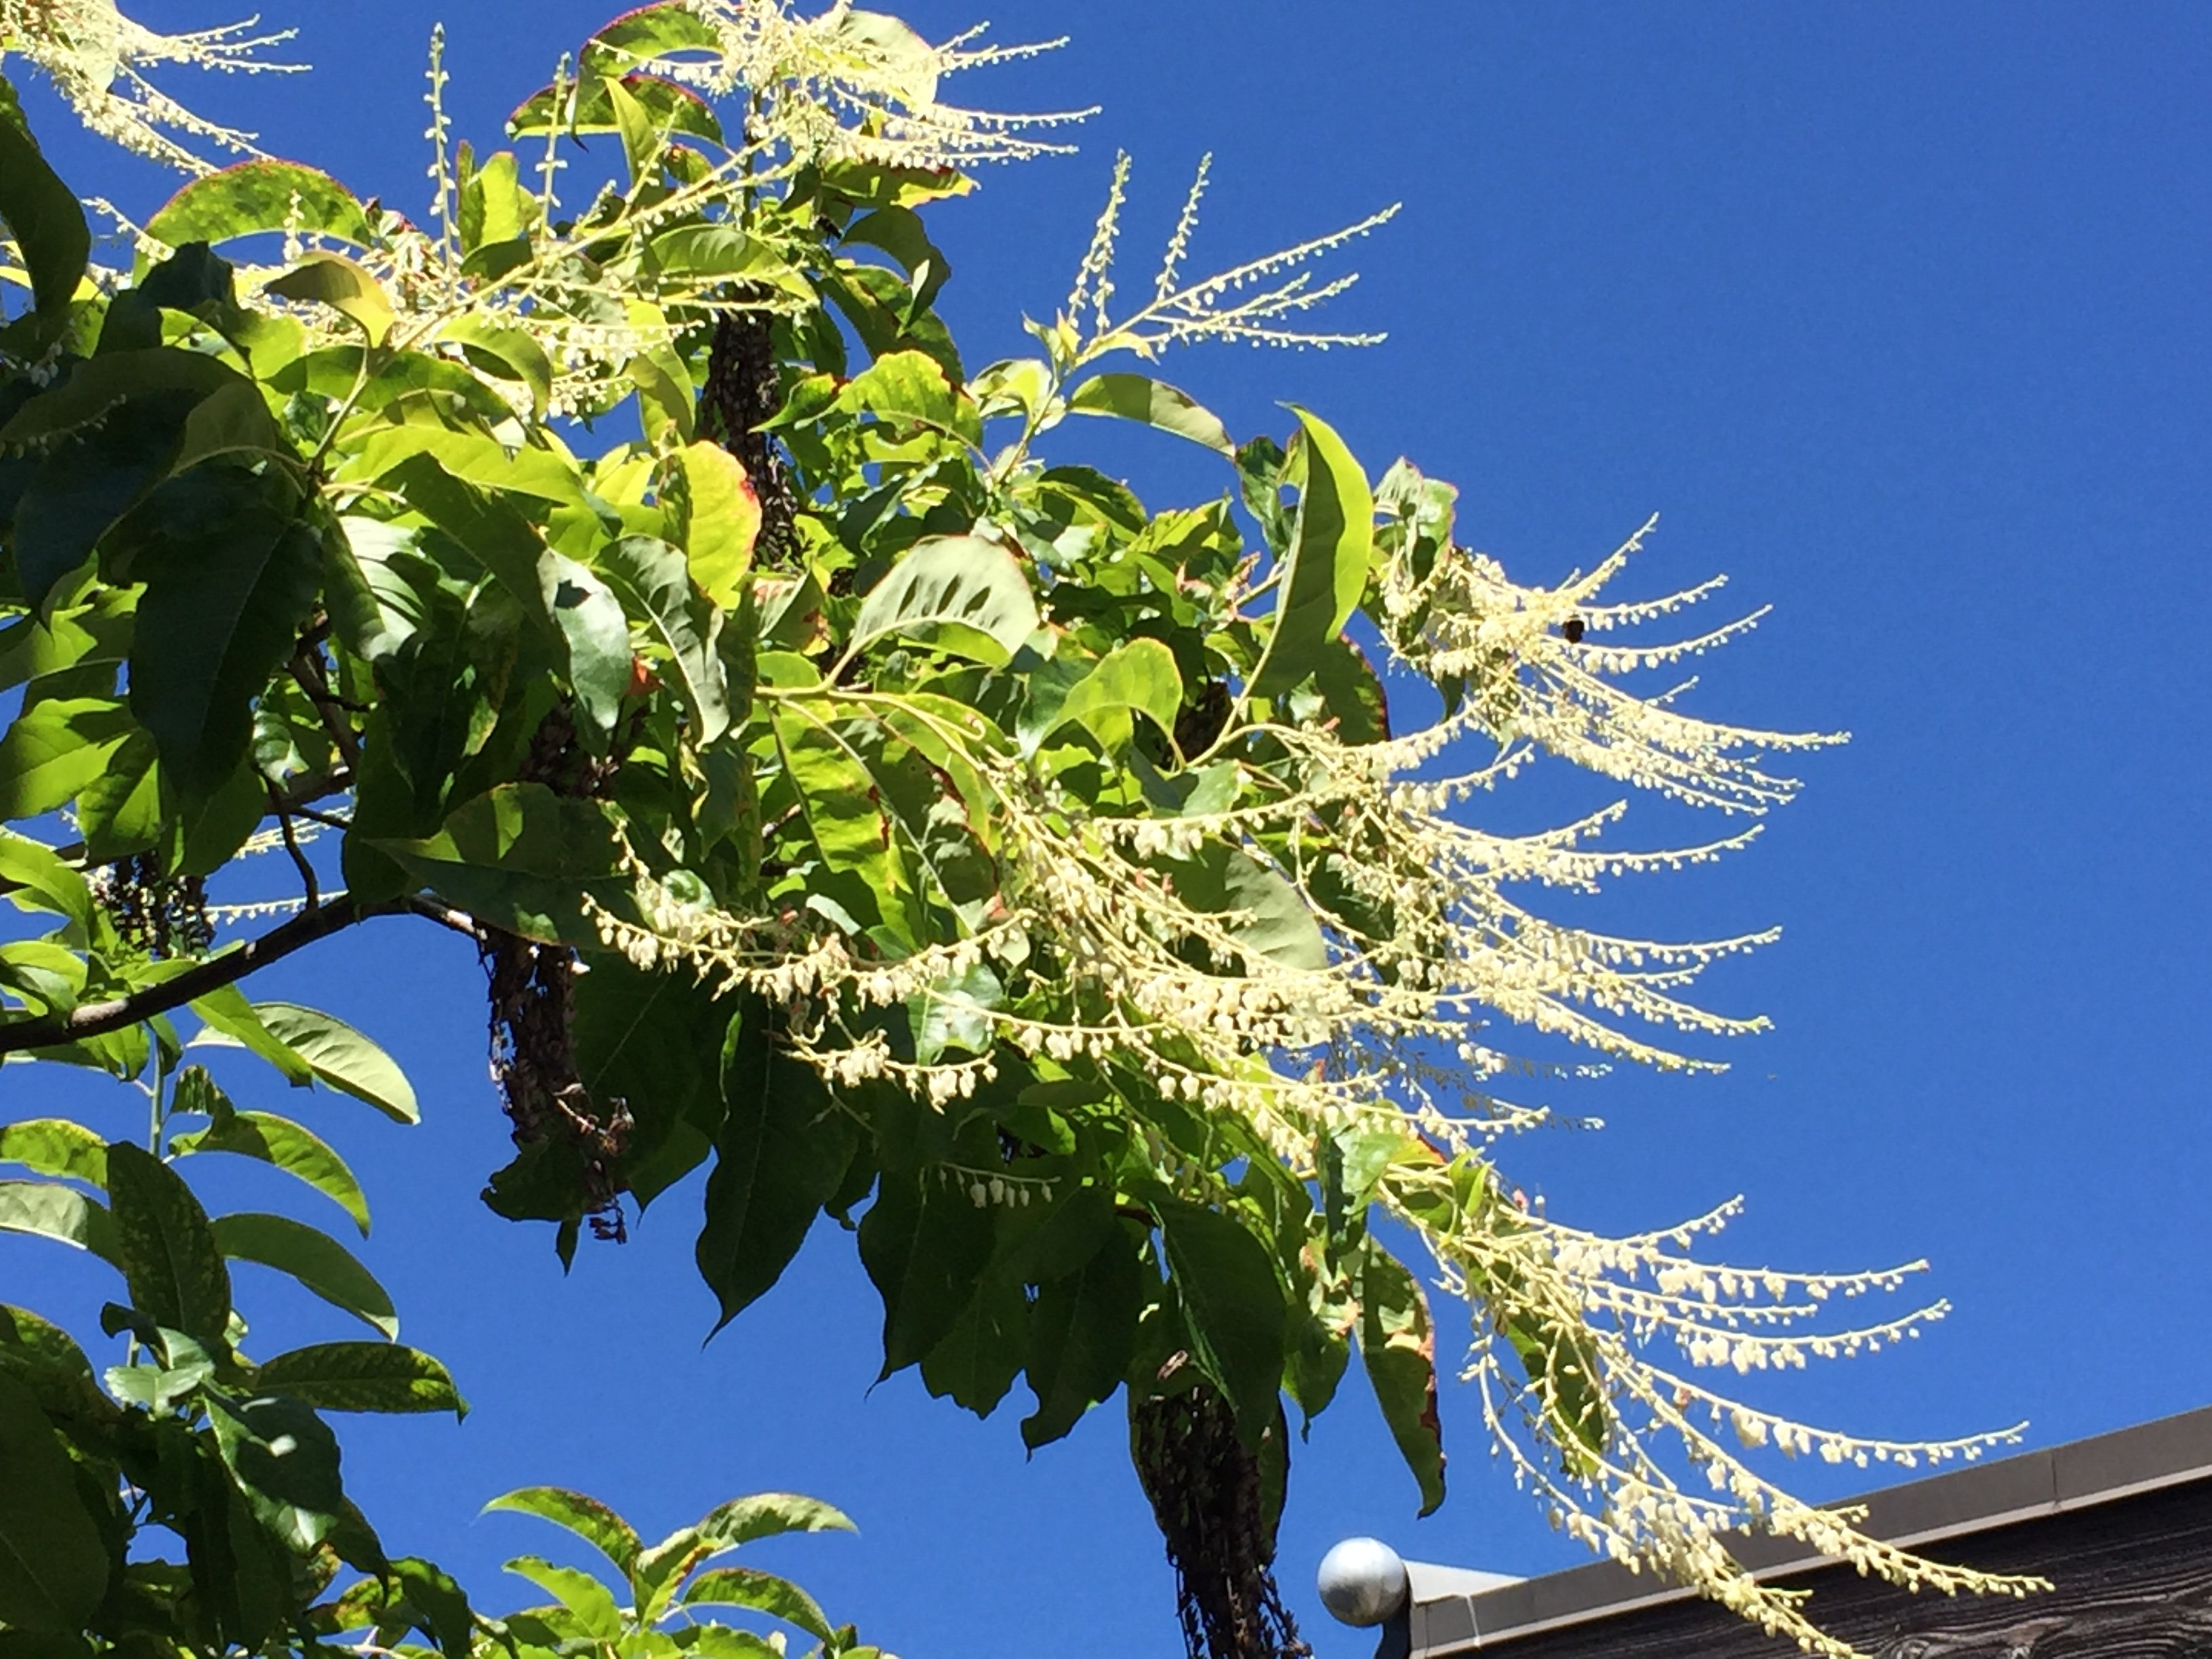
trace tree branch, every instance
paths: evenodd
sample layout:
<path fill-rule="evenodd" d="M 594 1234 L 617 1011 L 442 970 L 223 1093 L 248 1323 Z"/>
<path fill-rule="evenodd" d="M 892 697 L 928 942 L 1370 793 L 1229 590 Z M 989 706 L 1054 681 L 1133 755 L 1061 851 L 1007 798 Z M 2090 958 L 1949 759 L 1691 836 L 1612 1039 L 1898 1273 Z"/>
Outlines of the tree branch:
<path fill-rule="evenodd" d="M 170 1011 L 238 981 L 261 968 L 373 916 L 408 913 L 404 900 L 364 906 L 347 896 L 303 912 L 266 933 L 125 998 L 80 1006 L 65 1016 L 0 1025 L 0 1055 L 57 1046 L 106 1034 Z"/>

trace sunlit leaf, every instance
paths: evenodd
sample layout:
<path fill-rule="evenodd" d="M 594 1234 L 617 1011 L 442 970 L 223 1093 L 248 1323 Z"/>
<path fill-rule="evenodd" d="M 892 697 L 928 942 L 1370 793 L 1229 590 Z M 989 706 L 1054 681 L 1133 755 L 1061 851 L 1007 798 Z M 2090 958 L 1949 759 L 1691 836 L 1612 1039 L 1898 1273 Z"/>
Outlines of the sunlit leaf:
<path fill-rule="evenodd" d="M 873 641 L 890 635 L 913 639 L 997 665 L 1005 664 L 1037 628 L 1039 618 L 1028 574 L 1007 550 L 975 536 L 934 538 L 917 544 L 865 597 L 854 623 L 847 653 L 856 653 Z"/>
<path fill-rule="evenodd" d="M 211 1229 L 215 1244 L 224 1257 L 252 1262 L 286 1273 L 310 1291 L 396 1340 L 399 1324 L 388 1293 L 345 1247 L 319 1230 L 283 1216 L 247 1212 L 216 1218 Z"/>
<path fill-rule="evenodd" d="M 1249 684 L 1252 696 L 1274 697 L 1291 690 L 1316 671 L 1322 648 L 1338 637 L 1364 592 L 1372 547 L 1374 507 L 1364 472 L 1333 428 L 1302 410 L 1294 410 L 1301 424 L 1288 475 L 1299 491 L 1271 631 Z"/>
<path fill-rule="evenodd" d="M 495 1498 L 483 1506 L 483 1513 L 508 1512 L 531 1515 L 558 1525 L 599 1550 L 620 1571 L 628 1576 L 644 1545 L 637 1533 L 620 1515 L 599 1500 L 578 1492 L 550 1486 L 520 1488 Z"/>
<path fill-rule="evenodd" d="M 191 242 L 216 242 L 265 232 L 329 235 L 366 248 L 375 240 L 361 203 L 331 176 L 296 162 L 257 157 L 187 182 L 147 222 L 147 234 L 174 248 Z"/>
<path fill-rule="evenodd" d="M 1067 395 L 1066 408 L 1073 414 L 1115 417 L 1133 421 L 1188 439 L 1233 459 L 1237 448 L 1219 418 L 1177 388 L 1139 374 L 1107 373 L 1092 377 Z"/>

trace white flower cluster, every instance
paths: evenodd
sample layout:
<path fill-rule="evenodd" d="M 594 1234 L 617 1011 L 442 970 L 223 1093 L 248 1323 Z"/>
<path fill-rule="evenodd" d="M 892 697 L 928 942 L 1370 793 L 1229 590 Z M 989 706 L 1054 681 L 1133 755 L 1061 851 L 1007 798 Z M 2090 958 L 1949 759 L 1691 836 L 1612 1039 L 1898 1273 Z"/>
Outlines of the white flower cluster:
<path fill-rule="evenodd" d="M 191 141 L 233 152 L 253 155 L 253 134 L 212 122 L 195 113 L 147 79 L 148 71 L 168 64 L 232 72 L 286 71 L 301 66 L 270 63 L 258 54 L 293 37 L 294 30 L 254 34 L 257 20 L 214 28 L 165 34 L 146 28 L 120 11 L 112 0 L 0 0 L 0 55 L 18 52 L 44 72 L 91 131 L 136 153 L 190 173 L 205 173 L 214 166 L 189 145 Z"/>

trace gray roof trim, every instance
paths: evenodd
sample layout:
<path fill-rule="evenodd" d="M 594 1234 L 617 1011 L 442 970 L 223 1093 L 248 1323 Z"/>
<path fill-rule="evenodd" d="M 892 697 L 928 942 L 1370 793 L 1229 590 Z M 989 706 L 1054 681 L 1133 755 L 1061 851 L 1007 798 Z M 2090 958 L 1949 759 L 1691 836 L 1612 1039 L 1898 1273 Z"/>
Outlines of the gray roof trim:
<path fill-rule="evenodd" d="M 1911 1547 L 2212 1477 L 2212 1407 L 2069 1443 L 1966 1467 L 1848 1500 L 1867 1506 L 1866 1531 L 1887 1541 Z M 1419 1601 L 1410 1609 L 1412 1659 L 1437 1659 L 1567 1626 L 1690 1598 L 1694 1592 L 1632 1573 L 1607 1560 L 1486 1591 Z M 1794 1540 L 1755 1535 L 1741 1540 L 1735 1553 L 1758 1580 L 1797 1574 L 1833 1564 Z"/>

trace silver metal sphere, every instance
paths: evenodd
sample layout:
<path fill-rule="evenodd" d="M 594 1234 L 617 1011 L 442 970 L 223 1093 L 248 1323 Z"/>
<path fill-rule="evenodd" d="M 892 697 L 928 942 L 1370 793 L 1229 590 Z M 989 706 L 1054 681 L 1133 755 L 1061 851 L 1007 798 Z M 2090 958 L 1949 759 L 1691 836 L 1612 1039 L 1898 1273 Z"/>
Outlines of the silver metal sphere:
<path fill-rule="evenodd" d="M 1405 1605 L 1410 1589 L 1405 1562 L 1388 1545 L 1370 1537 L 1356 1537 L 1341 1541 L 1328 1551 L 1321 1562 L 1317 1575 L 1318 1593 L 1325 1607 L 1338 1620 L 1352 1626 L 1368 1627 L 1383 1624 Z"/>

